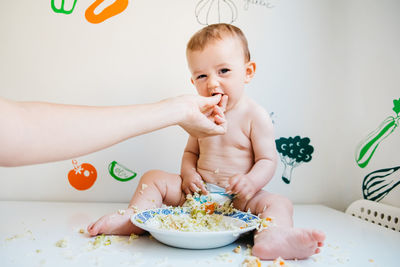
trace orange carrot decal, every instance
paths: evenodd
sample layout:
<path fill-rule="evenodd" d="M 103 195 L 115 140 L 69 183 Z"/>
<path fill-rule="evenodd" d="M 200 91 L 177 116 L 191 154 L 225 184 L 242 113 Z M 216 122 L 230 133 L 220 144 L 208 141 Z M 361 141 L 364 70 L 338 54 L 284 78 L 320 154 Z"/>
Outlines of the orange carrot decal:
<path fill-rule="evenodd" d="M 96 9 L 104 0 L 95 0 L 92 5 L 90 5 L 87 9 L 85 13 L 85 16 L 88 22 L 95 24 L 100 23 L 106 20 L 111 17 L 116 15 L 124 11 L 128 5 L 128 0 L 117 0 L 113 3 L 105 8 L 104 9 L 103 11 L 98 14 L 94 14 Z"/>

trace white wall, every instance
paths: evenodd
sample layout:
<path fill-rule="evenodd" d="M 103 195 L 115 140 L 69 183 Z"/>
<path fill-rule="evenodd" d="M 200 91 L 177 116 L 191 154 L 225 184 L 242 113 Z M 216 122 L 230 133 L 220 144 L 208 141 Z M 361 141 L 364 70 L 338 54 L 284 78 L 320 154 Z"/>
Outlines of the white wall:
<path fill-rule="evenodd" d="M 248 87 L 248 94 L 274 114 L 276 138 L 294 136 L 310 137 L 314 150 L 312 162 L 302 164 L 294 170 L 291 184 L 285 184 L 281 179 L 283 164 L 279 165 L 275 178 L 268 186 L 268 190 L 289 196 L 295 203 L 320 203 L 343 210 L 351 201 L 362 197 L 361 184 L 365 175 L 376 170 L 400 165 L 400 157 L 397 152 L 400 142 L 400 128 L 381 143 L 369 165 L 364 169 L 359 168 L 354 161 L 354 153 L 357 143 L 389 116 L 393 116 L 392 101 L 400 98 L 400 31 L 400 1 L 383 0 L 304 0 L 300 1 L 274 0 L 272 9 L 254 5 L 244 10 L 245 1 L 233 0 L 238 9 L 238 19 L 233 23 L 243 29 L 248 38 L 252 56 L 258 65 L 256 77 Z M 176 95 L 196 92 L 190 83 L 185 60 L 185 44 L 192 34 L 202 27 L 196 20 L 194 12 L 198 0 L 177 0 L 131 1 L 124 12 L 100 24 L 90 24 L 85 20 L 84 12 L 93 1 L 79 0 L 73 14 L 67 15 L 53 13 L 49 1 L 0 1 L 0 96 L 16 100 L 32 100 L 91 105 L 118 105 L 150 102 Z M 99 176 L 93 187 L 86 191 L 77 191 L 68 184 L 67 173 L 73 167 L 70 160 L 54 163 L 14 168 L 0 168 L 0 199 L 96 201 L 129 201 L 140 177 L 125 183 L 114 180 L 107 172 L 108 163 L 115 160 L 137 172 L 139 176 L 148 170 L 156 168 L 178 173 L 182 152 L 188 135 L 176 126 L 127 141 L 102 151 L 77 159 L 80 163 L 87 162 L 95 166 Z M 400 206 L 400 186 L 391 191 L 382 201 Z"/>

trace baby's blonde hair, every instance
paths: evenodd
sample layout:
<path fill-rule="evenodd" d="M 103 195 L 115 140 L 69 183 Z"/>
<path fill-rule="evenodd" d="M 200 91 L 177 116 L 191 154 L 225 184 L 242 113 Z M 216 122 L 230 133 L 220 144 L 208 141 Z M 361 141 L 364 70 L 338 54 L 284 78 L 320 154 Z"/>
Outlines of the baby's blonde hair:
<path fill-rule="evenodd" d="M 218 40 L 223 40 L 223 38 L 228 37 L 238 38 L 242 45 L 245 59 L 245 63 L 250 61 L 250 54 L 247 40 L 245 36 L 241 30 L 237 27 L 232 25 L 223 23 L 213 24 L 205 27 L 200 30 L 193 35 L 189 41 L 187 45 L 187 51 L 197 51 L 202 50 L 209 44 Z"/>

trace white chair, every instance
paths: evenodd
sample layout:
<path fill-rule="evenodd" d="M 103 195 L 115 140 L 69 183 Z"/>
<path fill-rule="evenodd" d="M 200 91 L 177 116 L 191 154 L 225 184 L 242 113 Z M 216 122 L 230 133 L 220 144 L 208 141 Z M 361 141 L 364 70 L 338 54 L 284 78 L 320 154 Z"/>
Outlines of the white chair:
<path fill-rule="evenodd" d="M 400 208 L 364 199 L 360 199 L 350 204 L 348 208 L 346 209 L 346 213 L 359 218 L 382 226 L 391 229 L 395 231 L 400 231 Z"/>

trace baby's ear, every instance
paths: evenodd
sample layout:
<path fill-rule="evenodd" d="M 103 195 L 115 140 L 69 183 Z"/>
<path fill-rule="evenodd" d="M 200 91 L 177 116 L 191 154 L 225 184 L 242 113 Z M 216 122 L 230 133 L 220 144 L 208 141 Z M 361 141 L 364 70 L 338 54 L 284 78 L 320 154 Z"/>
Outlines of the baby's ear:
<path fill-rule="evenodd" d="M 247 83 L 251 81 L 251 80 L 254 76 L 256 69 L 256 63 L 252 61 L 248 61 L 250 62 L 246 63 L 246 77 L 245 82 Z"/>

